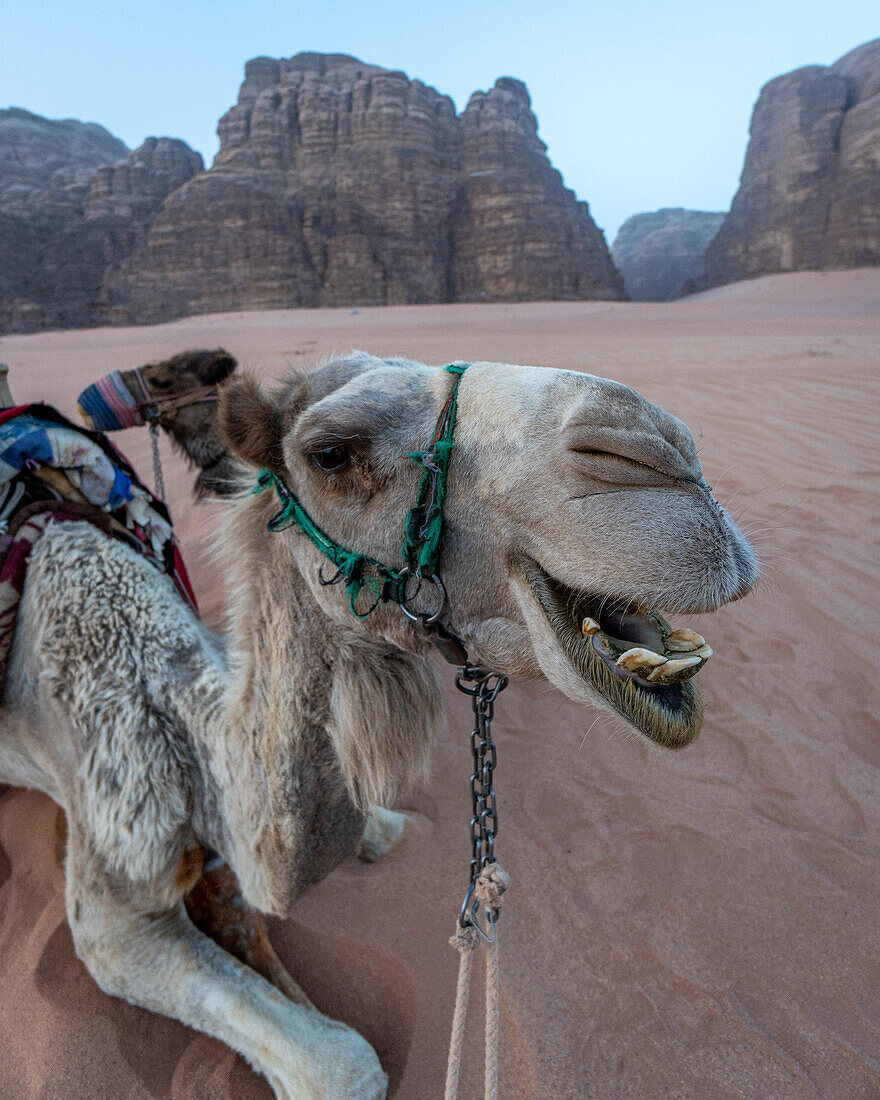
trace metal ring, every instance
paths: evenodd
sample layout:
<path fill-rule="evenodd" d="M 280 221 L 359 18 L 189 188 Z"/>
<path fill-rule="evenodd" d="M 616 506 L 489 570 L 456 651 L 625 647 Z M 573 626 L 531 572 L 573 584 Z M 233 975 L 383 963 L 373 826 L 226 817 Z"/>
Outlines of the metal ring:
<path fill-rule="evenodd" d="M 320 586 L 329 586 L 337 584 L 344 576 L 343 570 L 338 567 L 335 575 L 329 579 L 325 578 L 323 571 L 324 567 L 324 563 L 322 563 L 319 568 L 318 573 L 318 578 Z"/>
<path fill-rule="evenodd" d="M 447 594 L 442 581 L 436 573 L 429 578 L 436 588 L 438 593 L 438 601 L 437 606 L 431 614 L 423 613 L 415 613 L 407 607 L 406 588 L 407 578 L 413 575 L 409 567 L 405 566 L 399 573 L 403 586 L 403 597 L 399 603 L 401 609 L 408 618 L 415 622 L 420 622 L 426 627 L 438 621 L 447 601 Z M 421 578 L 417 578 L 419 582 L 419 588 L 416 593 L 421 589 Z"/>
<path fill-rule="evenodd" d="M 481 902 L 474 897 L 476 882 L 472 881 L 465 896 L 458 919 L 459 926 L 465 928 L 469 926 L 473 927 L 484 941 L 488 944 L 493 944 L 497 937 L 496 923 L 498 914 L 497 910 L 487 906 L 484 909 L 486 921 L 491 936 L 484 931 L 478 919 L 478 913 L 481 907 Z"/>
<path fill-rule="evenodd" d="M 459 916 L 459 922 L 460 926 L 465 927 L 471 922 L 468 911 L 472 899 L 475 891 L 476 881 L 472 880 L 464 897 Z"/>

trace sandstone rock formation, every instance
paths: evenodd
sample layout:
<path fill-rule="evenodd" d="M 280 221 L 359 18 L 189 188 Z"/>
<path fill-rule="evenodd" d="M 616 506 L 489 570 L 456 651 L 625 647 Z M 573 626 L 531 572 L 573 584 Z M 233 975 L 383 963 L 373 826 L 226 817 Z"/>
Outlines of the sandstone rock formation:
<path fill-rule="evenodd" d="M 108 286 L 110 295 L 142 320 L 221 309 L 548 298 L 620 298 L 624 292 L 600 232 L 548 162 L 524 85 L 503 77 L 489 93 L 475 93 L 460 117 L 450 99 L 419 81 L 345 56 L 305 53 L 284 61 L 260 57 L 248 63 L 237 103 L 219 122 L 221 147 L 212 169 L 171 195 L 142 244 Z"/>
<path fill-rule="evenodd" d="M 609 256 L 605 237 L 591 219 L 587 203 L 577 201 L 546 156 L 546 147 L 537 135 L 537 124 L 524 83 L 510 78 L 500 78 L 489 93 L 474 92 L 460 118 L 461 154 L 457 184 L 451 199 L 453 252 L 452 283 L 454 300 L 495 300 L 624 298 L 623 284 Z"/>
<path fill-rule="evenodd" d="M 192 313 L 232 309 L 485 300 L 623 298 L 625 293 L 601 232 L 548 161 L 524 84 L 502 77 L 488 93 L 475 93 L 460 116 L 450 98 L 414 79 L 345 56 L 307 53 L 285 60 L 261 58 L 248 62 L 238 101 L 219 122 L 220 150 L 209 172 L 183 143 L 152 139 L 122 162 L 94 172 L 77 227 L 43 253 L 52 284 L 77 303 L 66 311 L 63 323 L 153 322 Z M 62 268 L 74 277 L 80 293 L 61 274 Z"/>
<path fill-rule="evenodd" d="M 98 166 L 113 163 L 128 153 L 127 147 L 98 124 L 70 120 L 49 120 L 18 108 L 0 110 L 0 325 L 11 320 L 16 328 L 42 327 L 47 319 L 44 303 L 47 296 L 41 269 L 42 251 L 52 237 L 82 219 L 91 175 Z"/>
<path fill-rule="evenodd" d="M 687 210 L 679 207 L 661 209 L 654 212 L 634 215 L 622 225 L 612 246 L 612 254 L 615 264 L 623 278 L 628 295 L 633 301 L 668 301 L 680 296 L 686 283 L 703 275 L 705 251 L 726 217 L 723 213 Z"/>
<path fill-rule="evenodd" d="M 204 168 L 201 156 L 180 140 L 166 138 L 148 138 L 143 145 L 115 164 L 101 167 L 91 176 L 88 194 L 83 204 L 83 217 L 49 239 L 43 250 L 41 264 L 41 281 L 51 321 L 54 325 L 73 325 L 85 323 L 126 323 L 138 317 L 115 307 L 105 288 L 114 273 L 137 248 L 167 196 Z"/>
<path fill-rule="evenodd" d="M 44 255 L 44 267 L 53 274 L 56 295 L 78 303 L 78 311 L 87 323 L 126 323 L 141 319 L 136 312 L 117 306 L 108 290 L 118 272 L 138 249 L 167 197 L 205 169 L 202 156 L 178 139 L 150 137 L 136 150 L 114 165 L 99 168 L 91 178 L 88 197 L 84 205 L 84 221 L 51 242 Z"/>
<path fill-rule="evenodd" d="M 180 140 L 150 138 L 134 152 L 97 124 L 48 120 L 17 109 L 0 112 L 0 326 L 16 331 L 130 320 L 130 313 L 113 309 L 104 286 L 115 269 L 134 251 L 167 196 L 205 168 L 201 157 Z"/>
<path fill-rule="evenodd" d="M 880 265 L 880 42 L 879 38 L 852 51 L 830 67 L 808 66 L 772 80 L 762 90 L 752 117 L 749 144 L 739 188 L 725 222 L 707 252 L 703 286 L 713 286 L 763 274 L 808 269 Z"/>

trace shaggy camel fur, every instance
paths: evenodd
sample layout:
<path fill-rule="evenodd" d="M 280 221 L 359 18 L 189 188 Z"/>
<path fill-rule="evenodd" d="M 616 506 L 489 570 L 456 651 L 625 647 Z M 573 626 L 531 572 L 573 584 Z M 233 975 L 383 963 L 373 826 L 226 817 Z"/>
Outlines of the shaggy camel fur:
<path fill-rule="evenodd" d="M 372 1048 L 355 1032 L 286 996 L 194 928 L 181 902 L 199 872 L 190 853 L 198 843 L 214 848 L 231 865 L 248 903 L 267 913 L 288 914 L 298 895 L 359 847 L 369 805 L 386 804 L 398 786 L 422 775 L 440 712 L 428 642 L 421 628 L 387 604 L 362 623 L 351 617 L 341 588 L 319 584 L 319 554 L 296 528 L 269 535 L 265 523 L 278 504 L 267 494 L 247 495 L 255 470 L 249 469 L 222 519 L 220 539 L 232 592 L 232 623 L 227 645 L 192 617 L 164 578 L 131 550 L 78 523 L 50 528 L 33 553 L 10 666 L 0 734 L 0 779 L 48 792 L 68 816 L 67 909 L 77 951 L 104 990 L 213 1034 L 241 1052 L 282 1097 L 379 1097 L 386 1079 Z M 706 611 L 745 594 L 757 578 L 752 552 L 706 486 L 687 427 L 623 385 L 570 372 L 480 363 L 471 366 L 461 386 L 441 566 L 450 601 L 444 618 L 479 663 L 510 676 L 548 679 L 574 699 L 611 708 L 661 745 L 686 745 L 700 729 L 700 702 L 692 680 L 651 683 L 615 667 L 594 637 L 648 640 L 658 605 L 671 614 Z M 449 389 L 449 374 L 420 364 L 355 355 L 289 378 L 277 394 L 266 395 L 250 380 L 229 383 L 219 414 L 226 441 L 247 465 L 272 469 L 292 485 L 317 523 L 342 543 L 393 565 L 398 559 L 403 516 L 413 502 L 418 472 L 405 456 L 424 447 Z"/>
<path fill-rule="evenodd" d="M 196 496 L 230 496 L 236 492 L 236 475 L 241 466 L 220 436 L 217 414 L 217 385 L 230 377 L 238 365 L 236 359 L 223 348 L 185 351 L 163 360 L 120 372 L 119 378 L 140 410 L 141 421 L 154 418 L 198 474 L 194 486 Z M 265 917 L 245 901 L 233 872 L 219 856 L 198 846 L 189 850 L 193 868 L 202 867 L 201 876 L 183 900 L 188 914 L 198 928 L 236 958 L 256 970 L 298 1003 L 309 1003 L 273 950 Z M 357 856 L 370 863 L 390 849 L 403 832 L 405 816 L 383 808 L 371 807 Z"/>

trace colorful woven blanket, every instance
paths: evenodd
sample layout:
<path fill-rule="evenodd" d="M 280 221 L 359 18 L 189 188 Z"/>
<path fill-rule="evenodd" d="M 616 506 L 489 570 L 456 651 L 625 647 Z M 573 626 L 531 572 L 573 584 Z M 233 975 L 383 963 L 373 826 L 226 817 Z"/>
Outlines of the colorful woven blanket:
<path fill-rule="evenodd" d="M 174 538 L 168 509 L 144 485 L 123 455 L 101 434 L 76 426 L 51 406 L 39 404 L 0 410 L 0 686 L 2 690 L 30 553 L 49 523 L 87 520 L 108 536 L 125 542 L 171 578 L 185 602 L 198 614 L 195 598 Z"/>

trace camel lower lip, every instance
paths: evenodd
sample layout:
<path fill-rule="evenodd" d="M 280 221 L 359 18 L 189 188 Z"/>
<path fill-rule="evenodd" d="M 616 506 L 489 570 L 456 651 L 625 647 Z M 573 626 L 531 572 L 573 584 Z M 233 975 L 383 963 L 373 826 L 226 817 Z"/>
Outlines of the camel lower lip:
<path fill-rule="evenodd" d="M 552 629 L 569 665 L 616 712 L 652 741 L 667 748 L 685 747 L 697 737 L 702 723 L 702 704 L 699 691 L 690 679 L 667 684 L 649 683 L 636 673 L 627 673 L 616 665 L 612 655 L 602 651 L 601 636 L 585 637 L 581 629 L 578 608 L 590 598 L 567 587 L 553 578 L 535 563 L 530 563 L 525 572 L 532 591 Z"/>

